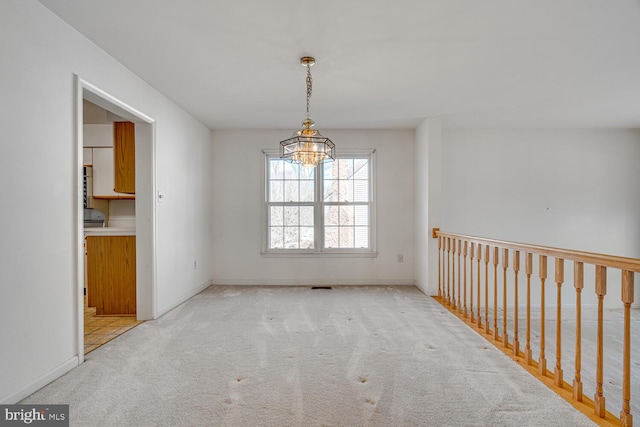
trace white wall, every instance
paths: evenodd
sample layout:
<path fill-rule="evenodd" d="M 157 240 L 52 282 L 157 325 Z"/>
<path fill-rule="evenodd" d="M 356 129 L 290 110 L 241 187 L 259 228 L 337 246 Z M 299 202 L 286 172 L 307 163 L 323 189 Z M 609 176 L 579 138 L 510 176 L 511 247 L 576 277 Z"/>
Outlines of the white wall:
<path fill-rule="evenodd" d="M 445 129 L 443 133 L 442 156 L 442 230 L 485 237 L 631 257 L 640 257 L 640 170 L 640 130 L 457 130 Z M 606 302 L 608 306 L 620 307 L 620 274 L 610 273 Z M 568 286 L 564 286 L 563 303 L 573 304 L 572 263 L 566 263 L 565 268 Z M 595 304 L 591 271 L 585 268 L 585 304 Z M 636 276 L 636 296 L 640 288 Z M 549 268 L 551 279 L 553 270 L 550 261 Z"/>
<path fill-rule="evenodd" d="M 331 284 L 413 284 L 414 249 L 413 232 L 414 199 L 413 178 L 413 130 L 323 130 L 336 144 L 337 149 L 373 148 L 377 150 L 377 248 L 379 255 L 375 258 L 261 258 L 261 212 L 264 190 L 262 186 L 263 162 L 262 149 L 277 149 L 279 141 L 289 136 L 293 130 L 244 131 L 240 130 L 215 130 L 213 134 L 214 147 L 212 168 L 214 172 L 213 211 L 214 225 L 213 282 L 217 284 Z M 404 254 L 404 263 L 398 263 L 397 254 Z"/>
<path fill-rule="evenodd" d="M 438 252 L 437 239 L 432 239 L 432 229 L 441 227 L 441 192 L 442 170 L 441 160 L 442 132 L 440 119 L 435 118 L 428 118 L 415 130 L 415 163 L 414 167 L 415 205 L 415 251 L 416 255 L 415 270 L 415 284 L 425 293 L 431 295 L 437 295 L 437 256 Z"/>
<path fill-rule="evenodd" d="M 0 126 L 2 130 L 2 154 L 0 158 L 0 178 L 3 200 L 0 218 L 0 340 L 0 402 L 14 402 L 77 364 L 76 311 L 77 291 L 75 279 L 76 243 L 74 239 L 76 195 L 76 148 L 74 138 L 74 74 L 156 120 L 155 132 L 157 188 L 167 193 L 166 202 L 158 205 L 156 215 L 157 257 L 157 313 L 162 313 L 208 283 L 211 277 L 210 131 L 77 32 L 36 1 L 7 0 L 0 2 Z M 198 269 L 193 269 L 193 259 L 198 259 Z M 34 200 L 47 210 L 37 209 Z"/>

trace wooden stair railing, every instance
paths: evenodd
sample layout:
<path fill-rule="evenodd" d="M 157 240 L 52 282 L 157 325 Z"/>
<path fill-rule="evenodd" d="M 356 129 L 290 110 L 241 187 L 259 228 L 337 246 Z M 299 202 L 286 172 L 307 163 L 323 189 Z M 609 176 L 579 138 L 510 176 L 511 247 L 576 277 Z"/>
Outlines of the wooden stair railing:
<path fill-rule="evenodd" d="M 634 300 L 634 272 L 640 272 L 640 259 L 628 258 L 498 240 L 445 232 L 435 228 L 432 235 L 438 239 L 438 301 L 535 376 L 600 425 L 618 425 L 628 427 L 633 426 L 633 416 L 630 409 L 631 389 L 631 306 Z M 603 389 L 604 375 L 604 300 L 607 289 L 607 269 L 621 270 L 621 298 L 623 307 L 622 402 L 619 418 L 606 410 L 606 400 Z M 583 394 L 582 360 L 582 292 L 584 288 L 584 264 L 595 266 L 595 282 L 593 288 L 597 298 L 597 333 L 595 379 L 595 393 L 592 400 Z M 562 363 L 562 290 L 565 280 L 565 261 L 573 261 L 573 287 L 575 291 L 575 313 L 576 317 L 574 370 L 572 384 L 565 381 Z M 554 258 L 554 277 L 556 285 L 555 305 L 556 309 L 555 358 L 553 372 L 548 370 L 545 349 L 546 340 L 545 335 L 546 280 L 548 276 L 548 257 Z M 534 256 L 538 256 L 538 269 L 540 300 L 540 320 L 539 355 L 537 361 L 533 357 L 531 328 L 532 308 L 531 304 L 533 265 Z M 518 280 L 521 254 L 524 258 L 526 281 L 526 324 L 524 350 L 520 351 L 519 308 Z M 493 263 L 493 306 L 489 305 L 489 262 Z M 502 306 L 498 307 L 498 265 L 502 265 Z M 508 273 L 510 257 L 513 274 L 513 287 L 509 288 Z M 482 261 L 484 261 L 484 301 L 482 295 Z M 476 295 L 474 300 L 474 259 L 476 263 Z M 513 326 L 509 329 L 508 316 L 510 309 L 513 314 Z M 513 293 L 513 306 L 508 305 L 508 297 Z M 502 309 L 502 323 L 498 324 L 498 313 Z M 489 317 L 490 310 L 493 314 L 492 329 Z M 513 340 L 509 340 L 509 331 L 513 331 Z"/>

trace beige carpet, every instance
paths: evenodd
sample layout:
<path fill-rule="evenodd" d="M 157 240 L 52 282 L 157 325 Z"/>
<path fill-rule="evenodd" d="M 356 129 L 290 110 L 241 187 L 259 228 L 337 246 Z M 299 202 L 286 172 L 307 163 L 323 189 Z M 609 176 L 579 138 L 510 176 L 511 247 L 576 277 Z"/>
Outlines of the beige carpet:
<path fill-rule="evenodd" d="M 431 299 L 412 287 L 335 287 L 331 290 L 312 290 L 307 287 L 211 287 L 158 320 L 145 323 L 89 354 L 84 364 L 26 399 L 23 403 L 70 403 L 71 426 L 531 426 L 591 426 L 591 422 Z"/>

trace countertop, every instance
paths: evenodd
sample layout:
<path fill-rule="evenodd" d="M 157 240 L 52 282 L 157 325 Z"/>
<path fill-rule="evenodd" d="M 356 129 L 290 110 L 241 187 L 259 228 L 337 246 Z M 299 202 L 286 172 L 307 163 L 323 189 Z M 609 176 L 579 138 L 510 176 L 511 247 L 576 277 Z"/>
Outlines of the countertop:
<path fill-rule="evenodd" d="M 136 232 L 135 228 L 123 227 L 99 227 L 91 228 L 84 228 L 84 233 L 85 237 L 90 236 L 135 236 Z"/>

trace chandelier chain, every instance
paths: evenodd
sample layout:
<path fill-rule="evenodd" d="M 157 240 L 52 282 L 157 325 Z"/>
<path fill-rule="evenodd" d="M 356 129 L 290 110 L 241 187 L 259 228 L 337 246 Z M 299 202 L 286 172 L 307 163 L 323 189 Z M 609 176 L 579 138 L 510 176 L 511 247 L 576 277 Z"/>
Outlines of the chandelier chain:
<path fill-rule="evenodd" d="M 307 71 L 306 84 L 307 88 L 306 99 L 306 105 L 307 119 L 310 119 L 310 98 L 312 94 L 312 77 L 309 64 L 308 66 L 307 64 Z"/>

